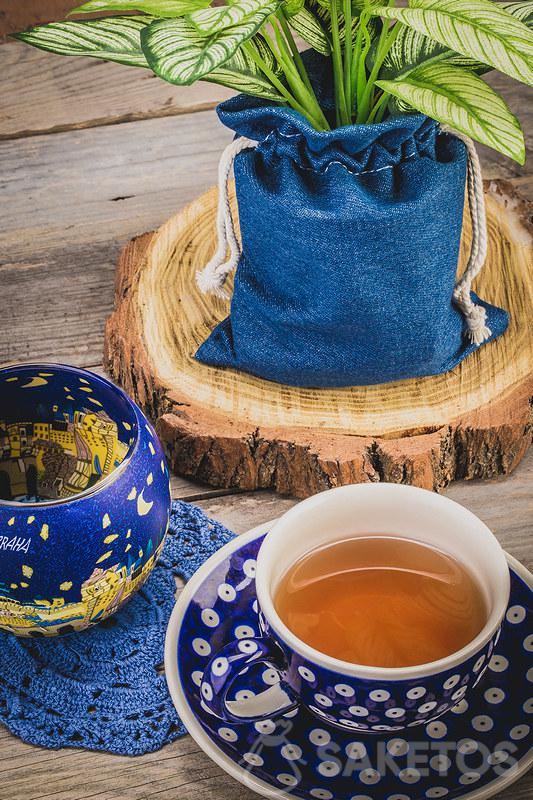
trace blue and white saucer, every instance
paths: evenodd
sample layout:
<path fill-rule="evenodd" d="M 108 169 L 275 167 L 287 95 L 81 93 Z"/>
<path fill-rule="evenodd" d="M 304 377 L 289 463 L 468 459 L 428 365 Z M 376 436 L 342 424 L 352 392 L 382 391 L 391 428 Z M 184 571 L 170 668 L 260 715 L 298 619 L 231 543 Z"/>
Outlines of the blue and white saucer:
<path fill-rule="evenodd" d="M 234 724 L 219 721 L 205 709 L 199 690 L 203 671 L 211 656 L 232 639 L 259 635 L 254 563 L 262 540 L 272 523 L 267 523 L 228 543 L 203 565 L 182 591 L 168 625 L 165 654 L 166 674 L 174 704 L 187 729 L 205 753 L 233 777 L 266 798 L 295 797 L 318 800 L 486 800 L 518 779 L 533 763 L 531 727 L 533 712 L 533 636 L 531 625 L 533 606 L 533 576 L 512 557 L 508 557 L 512 575 L 511 599 L 499 642 L 484 676 L 472 693 L 441 719 L 420 728 L 401 729 L 383 737 L 335 728 L 302 707 L 276 719 Z M 258 664 L 267 691 L 278 678 L 274 670 Z M 242 675 L 242 685 L 233 685 L 230 700 L 243 700 L 247 675 Z"/>

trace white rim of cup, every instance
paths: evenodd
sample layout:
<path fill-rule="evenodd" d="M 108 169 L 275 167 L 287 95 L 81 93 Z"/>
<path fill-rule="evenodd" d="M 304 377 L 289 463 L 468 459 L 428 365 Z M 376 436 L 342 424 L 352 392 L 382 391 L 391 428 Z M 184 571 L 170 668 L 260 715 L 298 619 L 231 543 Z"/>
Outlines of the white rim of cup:
<path fill-rule="evenodd" d="M 450 670 L 464 663 L 485 647 L 500 627 L 508 605 L 510 590 L 510 572 L 504 551 L 492 532 L 478 517 L 455 501 L 424 489 L 400 484 L 377 483 L 373 484 L 350 484 L 323 492 L 303 500 L 280 517 L 265 537 L 258 554 L 255 580 L 258 603 L 263 615 L 276 635 L 287 645 L 305 659 L 327 670 L 351 677 L 387 681 L 408 680 L 427 677 Z M 496 543 L 501 554 L 501 587 L 488 619 L 482 630 L 469 644 L 447 657 L 413 666 L 393 668 L 355 664 L 329 656 L 307 644 L 293 633 L 280 618 L 275 608 L 268 583 L 268 562 L 274 560 L 286 542 L 285 524 L 297 520 L 303 506 L 310 510 L 319 505 L 334 494 L 351 492 L 359 488 L 375 491 L 376 495 L 386 487 L 394 487 L 394 491 L 415 494 L 431 495 L 437 503 L 453 505 L 484 531 L 484 535 Z"/>

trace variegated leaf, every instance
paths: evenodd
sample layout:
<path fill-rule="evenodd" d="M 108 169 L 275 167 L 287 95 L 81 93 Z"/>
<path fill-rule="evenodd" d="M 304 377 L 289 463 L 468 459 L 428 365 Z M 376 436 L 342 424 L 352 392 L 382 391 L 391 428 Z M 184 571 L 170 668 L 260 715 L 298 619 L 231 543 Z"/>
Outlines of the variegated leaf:
<path fill-rule="evenodd" d="M 296 14 L 290 18 L 290 25 L 298 35 L 316 51 L 326 56 L 330 54 L 331 50 L 329 38 L 320 21 L 311 11 L 304 7 Z"/>
<path fill-rule="evenodd" d="M 379 5 L 381 4 L 380 0 L 352 0 L 352 8 L 354 12 L 360 13 L 365 7 L 373 5 Z"/>
<path fill-rule="evenodd" d="M 136 16 L 134 17 L 112 17 L 93 20 L 56 22 L 41 26 L 16 34 L 16 38 L 41 49 L 64 55 L 75 55 L 88 56 L 113 61 L 132 66 L 147 67 L 148 65 L 140 44 L 140 32 L 152 22 L 153 17 Z"/>
<path fill-rule="evenodd" d="M 398 22 L 400 29 L 383 63 L 380 73 L 380 77 L 385 78 L 401 77 L 404 73 L 408 73 L 419 66 L 452 57 L 455 53 L 445 46 L 419 32 Z"/>
<path fill-rule="evenodd" d="M 122 13 L 130 11 L 140 11 L 156 17 L 172 18 L 179 17 L 205 7 L 209 6 L 210 0 L 89 0 L 83 4 L 69 11 L 68 15 L 99 12 L 113 12 Z"/>
<path fill-rule="evenodd" d="M 331 22 L 330 8 L 329 5 L 325 5 L 317 0 L 306 0 L 305 6 L 322 24 L 326 28 L 330 28 Z"/>
<path fill-rule="evenodd" d="M 305 7 L 305 0 L 283 0 L 282 5 L 283 11 L 285 15 L 289 18 L 295 15 Z"/>
<path fill-rule="evenodd" d="M 532 0 L 498 0 L 498 5 L 505 9 L 508 13 L 525 23 L 529 27 L 533 27 L 533 4 Z"/>
<path fill-rule="evenodd" d="M 460 55 L 454 51 L 419 32 L 399 23 L 401 27 L 384 62 L 379 77 L 386 78 L 398 77 L 411 71 L 421 65 L 445 61 L 449 64 L 474 70 L 478 74 L 483 74 L 491 69 L 487 65 Z M 499 2 L 500 6 L 533 29 L 533 0 L 523 0 L 519 1 L 511 0 L 511 2 Z"/>
<path fill-rule="evenodd" d="M 378 7 L 371 12 L 384 17 L 395 19 L 467 58 L 493 67 L 524 83 L 533 84 L 533 38 L 527 26 L 496 3 L 489 0 L 411 0 L 411 8 L 400 8 Z"/>
<path fill-rule="evenodd" d="M 444 63 L 424 66 L 397 80 L 380 80 L 376 82 L 377 86 L 437 121 L 448 125 L 478 141 L 491 147 L 523 164 L 525 159 L 525 145 L 520 125 L 499 95 L 478 76 L 465 70 Z"/>
<path fill-rule="evenodd" d="M 206 76 L 205 80 L 226 86 L 239 92 L 278 102 L 284 102 L 284 99 L 271 84 L 245 50 L 241 48 L 221 67 L 214 70 Z M 258 33 L 250 42 L 273 72 L 279 73 L 279 69 L 270 49 Z"/>
<path fill-rule="evenodd" d="M 181 85 L 190 85 L 226 63 L 235 54 L 242 44 L 256 34 L 264 21 L 264 16 L 261 14 L 252 16 L 238 26 L 232 27 L 211 36 L 201 34 L 191 22 L 184 18 L 168 20 L 157 20 L 142 31 L 141 44 L 149 65 L 158 76 L 171 83 Z"/>
<path fill-rule="evenodd" d="M 280 4 L 280 0 L 240 0 L 230 5 L 208 8 L 191 13 L 188 18 L 201 34 L 210 35 L 220 32 L 228 28 L 238 26 L 252 18 L 264 21 L 276 11 Z"/>
<path fill-rule="evenodd" d="M 305 4 L 305 8 L 311 12 L 315 16 L 326 32 L 331 32 L 331 4 L 330 0 L 306 0 Z M 343 0 L 337 0 L 337 6 L 340 32 L 341 38 L 343 35 L 344 24 L 343 7 Z M 356 20 L 354 20 L 355 25 Z"/>

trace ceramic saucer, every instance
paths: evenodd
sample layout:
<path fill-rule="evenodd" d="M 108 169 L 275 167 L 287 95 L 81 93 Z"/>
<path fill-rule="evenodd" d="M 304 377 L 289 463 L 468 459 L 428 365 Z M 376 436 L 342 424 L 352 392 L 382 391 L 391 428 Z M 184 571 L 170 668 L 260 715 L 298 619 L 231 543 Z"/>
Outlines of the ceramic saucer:
<path fill-rule="evenodd" d="M 234 778 L 265 797 L 276 798 L 291 796 L 315 800 L 487 800 L 523 775 L 533 763 L 530 728 L 533 711 L 533 637 L 531 630 L 533 576 L 518 562 L 508 555 L 512 578 L 511 598 L 500 638 L 484 676 L 469 696 L 441 719 L 420 728 L 397 730 L 385 736 L 340 730 L 301 707 L 280 718 L 236 724 L 222 722 L 207 712 L 199 692 L 203 669 L 212 655 L 233 639 L 259 635 L 257 602 L 255 594 L 255 562 L 260 545 L 272 522 L 234 539 L 210 558 L 192 578 L 179 597 L 168 626 L 165 655 L 166 674 L 173 700 L 183 722 L 202 750 Z M 253 693 L 245 685 L 250 676 L 243 674 L 231 688 L 234 700 L 242 700 Z M 256 664 L 266 691 L 278 680 L 277 673 L 264 665 Z"/>

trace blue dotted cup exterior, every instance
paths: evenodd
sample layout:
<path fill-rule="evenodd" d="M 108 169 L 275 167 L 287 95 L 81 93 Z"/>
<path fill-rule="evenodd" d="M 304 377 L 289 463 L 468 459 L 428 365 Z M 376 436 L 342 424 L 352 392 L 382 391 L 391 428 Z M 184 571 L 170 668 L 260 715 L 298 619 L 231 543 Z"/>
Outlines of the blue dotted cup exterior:
<path fill-rule="evenodd" d="M 169 474 L 160 443 L 151 424 L 126 394 L 106 379 L 84 370 L 56 364 L 10 366 L 0 370 L 0 628 L 18 635 L 38 637 L 79 631 L 106 618 L 123 605 L 140 587 L 156 563 L 168 527 L 170 511 Z"/>
<path fill-rule="evenodd" d="M 295 797 L 311 800 L 453 800 L 492 797 L 526 772 L 533 762 L 531 739 L 533 664 L 532 614 L 533 576 L 508 555 L 512 579 L 510 599 L 498 643 L 479 684 L 443 718 L 395 733 L 376 735 L 337 726 L 307 710 L 303 704 L 277 718 L 235 723 L 218 719 L 207 706 L 200 690 L 209 659 L 234 639 L 261 637 L 254 573 L 261 545 L 271 522 L 234 539 L 202 565 L 180 594 L 168 626 L 165 650 L 165 674 L 178 715 L 203 751 L 238 781 L 262 795 L 275 798 Z M 249 681 L 254 668 L 249 664 L 227 693 L 227 706 L 237 711 L 233 701 L 257 703 L 261 696 L 253 697 L 256 686 Z M 269 692 L 280 676 L 276 669 L 256 663 L 260 678 L 256 689 Z"/>
<path fill-rule="evenodd" d="M 490 530 L 470 512 L 444 497 L 416 488 L 390 484 L 345 486 L 314 496 L 296 506 L 275 523 L 261 545 L 257 561 L 247 567 L 254 571 L 257 593 L 257 609 L 261 635 L 242 635 L 213 654 L 202 676 L 200 692 L 207 711 L 230 723 L 266 719 L 286 714 L 301 705 L 318 718 L 345 730 L 378 733 L 425 725 L 455 707 L 480 680 L 489 663 L 499 637 L 509 598 L 510 580 L 506 556 Z M 395 669 L 347 663 L 319 652 L 297 638 L 278 615 L 274 603 L 276 586 L 289 567 L 309 551 L 344 538 L 385 533 L 437 547 L 466 564 L 476 576 L 487 605 L 487 623 L 471 643 L 448 657 L 426 664 Z M 267 691 L 260 677 L 266 665 L 276 677 Z M 239 693 L 240 700 L 227 701 L 235 684 L 249 688 Z M 235 593 L 234 586 L 219 587 L 219 592 Z"/>

